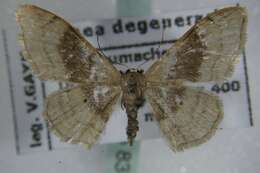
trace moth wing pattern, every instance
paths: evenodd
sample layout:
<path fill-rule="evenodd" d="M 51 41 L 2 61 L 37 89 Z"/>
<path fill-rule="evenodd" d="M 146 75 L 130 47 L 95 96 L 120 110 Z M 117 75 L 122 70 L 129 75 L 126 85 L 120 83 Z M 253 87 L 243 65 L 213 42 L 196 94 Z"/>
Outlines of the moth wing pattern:
<path fill-rule="evenodd" d="M 104 129 L 106 124 L 120 95 L 121 91 L 118 82 L 120 78 L 120 74 L 107 58 L 101 55 L 90 43 L 86 41 L 80 33 L 67 22 L 63 19 L 50 12 L 33 5 L 21 5 L 16 12 L 16 17 L 22 31 L 20 39 L 24 49 L 23 51 L 24 57 L 32 67 L 33 73 L 43 80 L 53 80 L 76 83 L 74 88 L 67 89 L 50 94 L 45 101 L 45 109 L 43 115 L 48 124 L 50 129 L 63 141 L 67 141 L 73 143 L 83 143 L 89 148 L 97 141 L 99 136 Z"/>
<path fill-rule="evenodd" d="M 247 17 L 246 9 L 238 6 L 236 7 L 227 7 L 208 14 L 205 18 L 202 19 L 190 29 L 179 39 L 176 42 L 172 47 L 168 49 L 166 53 L 162 56 L 160 60 L 156 62 L 150 67 L 146 73 L 148 81 L 177 80 L 179 79 L 194 82 L 198 82 L 219 81 L 224 80 L 231 76 L 233 72 L 236 63 L 245 46 L 246 39 Z"/>
<path fill-rule="evenodd" d="M 112 83 L 118 81 L 119 77 L 119 73 L 106 57 L 102 55 L 86 40 L 83 37 L 76 29 L 63 19 L 48 11 L 33 5 L 21 5 L 16 12 L 16 17 L 17 21 L 20 25 L 22 32 L 19 39 L 20 39 L 23 46 L 23 53 L 25 58 L 30 64 L 35 75 L 37 75 L 39 79 L 46 80 L 55 80 L 67 82 L 85 83 L 91 81 L 106 82 L 110 82 Z"/>
<path fill-rule="evenodd" d="M 196 146 L 205 142 L 216 132 L 217 128 L 223 117 L 222 103 L 217 96 L 203 90 L 190 87 L 181 86 L 175 85 L 177 86 L 161 87 L 149 87 L 146 91 L 146 95 L 151 106 L 162 133 L 170 145 L 173 151 L 183 151 L 183 150 L 191 147 Z"/>
<path fill-rule="evenodd" d="M 80 143 L 84 144 L 87 148 L 91 148 L 96 142 L 101 133 L 102 133 L 109 118 L 112 113 L 114 106 L 117 102 L 120 95 L 120 90 L 118 87 L 114 87 L 103 85 L 99 85 L 87 86 L 83 85 L 72 88 L 59 91 L 53 93 L 48 96 L 45 103 L 45 110 L 43 115 L 48 124 L 50 129 L 63 141 L 74 143 Z"/>
<path fill-rule="evenodd" d="M 209 14 L 197 23 L 180 38 L 176 42 L 162 57 L 149 68 L 145 74 L 147 82 L 146 93 L 146 97 L 152 108 L 161 130 L 163 134 L 166 138 L 174 151 L 181 151 L 187 148 L 201 144 L 208 140 L 215 132 L 219 124 L 223 118 L 223 106 L 221 101 L 218 97 L 211 93 L 203 90 L 186 86 L 186 81 L 191 82 L 198 82 L 219 81 L 224 80 L 231 76 L 234 70 L 234 66 L 243 50 L 245 45 L 246 38 L 247 16 L 246 10 L 241 7 L 229 7 L 221 9 Z"/>

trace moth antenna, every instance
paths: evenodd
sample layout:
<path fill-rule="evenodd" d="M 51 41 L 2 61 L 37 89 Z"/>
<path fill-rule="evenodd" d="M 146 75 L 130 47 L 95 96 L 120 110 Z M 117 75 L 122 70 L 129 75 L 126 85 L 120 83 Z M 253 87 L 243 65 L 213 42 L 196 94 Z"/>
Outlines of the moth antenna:
<path fill-rule="evenodd" d="M 100 53 L 101 52 L 103 56 L 107 57 L 102 50 L 100 46 L 99 40 L 99 36 L 97 34 L 97 42 Z M 116 62 L 112 64 L 116 64 L 126 67 L 128 69 L 130 68 L 126 65 L 121 63 Z"/>
<path fill-rule="evenodd" d="M 162 33 L 161 40 L 158 47 L 157 46 L 156 51 L 159 51 L 161 45 L 164 40 L 165 27 L 164 29 L 163 27 Z M 138 69 L 143 65 L 149 61 L 145 61 L 143 62 L 142 63 L 138 65 L 137 69 Z M 158 58 L 160 58 L 159 56 Z"/>
<path fill-rule="evenodd" d="M 107 57 L 102 50 L 99 43 L 99 36 L 97 34 L 97 42 L 99 50 L 102 54 L 103 56 Z"/>
<path fill-rule="evenodd" d="M 161 38 L 161 40 L 157 49 L 158 52 L 160 48 L 162 43 L 164 40 L 165 28 L 163 28 Z"/>
<path fill-rule="evenodd" d="M 126 65 L 121 63 L 116 62 L 112 64 L 117 64 L 127 68 L 128 69 L 129 69 L 131 68 Z"/>

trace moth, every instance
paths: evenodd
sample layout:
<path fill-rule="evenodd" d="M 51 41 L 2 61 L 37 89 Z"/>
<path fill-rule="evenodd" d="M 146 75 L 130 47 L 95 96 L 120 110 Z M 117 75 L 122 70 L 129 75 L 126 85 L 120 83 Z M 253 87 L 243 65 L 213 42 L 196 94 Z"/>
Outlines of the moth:
<path fill-rule="evenodd" d="M 162 57 L 158 60 L 145 72 L 140 69 L 129 69 L 123 72 L 118 71 L 106 57 L 95 48 L 81 35 L 79 31 L 63 19 L 48 11 L 33 5 L 22 5 L 17 10 L 16 17 L 21 29 L 20 40 L 23 46 L 23 53 L 25 58 L 29 62 L 34 73 L 40 80 L 52 80 L 77 84 L 74 87 L 52 93 L 46 98 L 43 116 L 51 129 L 62 141 L 85 144 L 89 148 L 95 144 L 103 131 L 112 113 L 114 107 L 119 100 L 128 118 L 128 124 L 126 130 L 129 144 L 132 145 L 139 129 L 137 117 L 139 109 L 146 99 L 151 106 L 160 129 L 173 151 L 180 151 L 204 143 L 214 135 L 223 117 L 223 106 L 219 97 L 205 90 L 191 87 L 189 83 L 217 81 L 225 80 L 232 75 L 236 63 L 245 46 L 247 23 L 247 13 L 245 8 L 237 6 L 224 8 L 210 13 L 198 22 L 171 46 Z"/>

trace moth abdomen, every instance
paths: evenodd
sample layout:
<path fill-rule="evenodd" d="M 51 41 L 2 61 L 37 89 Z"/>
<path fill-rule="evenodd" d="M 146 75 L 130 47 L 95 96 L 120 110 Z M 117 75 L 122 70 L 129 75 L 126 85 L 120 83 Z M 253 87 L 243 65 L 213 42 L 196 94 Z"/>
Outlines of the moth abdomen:
<path fill-rule="evenodd" d="M 136 137 L 137 133 L 137 132 L 139 129 L 137 117 L 137 114 L 138 108 L 135 106 L 131 107 L 128 107 L 126 111 L 128 119 L 127 131 L 128 141 L 129 145 L 132 145 L 135 137 Z"/>

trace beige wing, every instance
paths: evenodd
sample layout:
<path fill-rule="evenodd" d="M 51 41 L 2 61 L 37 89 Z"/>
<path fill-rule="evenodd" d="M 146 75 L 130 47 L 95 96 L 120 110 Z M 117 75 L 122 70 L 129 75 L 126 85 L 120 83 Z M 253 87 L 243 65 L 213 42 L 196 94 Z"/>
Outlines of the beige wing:
<path fill-rule="evenodd" d="M 149 81 L 163 81 L 180 79 L 195 82 L 201 82 L 223 80 L 231 76 L 234 66 L 243 50 L 245 45 L 246 38 L 247 18 L 247 14 L 244 8 L 240 7 L 228 7 L 211 13 L 201 20 L 180 38 L 165 54 L 160 60 L 154 63 L 146 73 L 147 79 Z"/>
<path fill-rule="evenodd" d="M 148 101 L 152 107 L 155 117 L 159 123 L 160 128 L 162 133 L 165 137 L 169 143 L 173 151 L 181 151 L 187 148 L 195 146 L 205 142 L 214 134 L 218 126 L 222 119 L 223 115 L 223 110 L 222 103 L 217 96 L 205 91 L 198 89 L 176 85 L 171 87 L 151 87 L 147 88 L 146 92 L 146 96 Z"/>
<path fill-rule="evenodd" d="M 106 57 L 102 56 L 90 43 L 86 41 L 80 33 L 67 22 L 65 20 L 50 12 L 32 5 L 24 5 L 19 7 L 16 13 L 16 17 L 22 31 L 20 39 L 24 49 L 23 51 L 25 58 L 31 65 L 33 71 L 40 79 L 47 80 L 55 80 L 80 83 L 97 81 L 102 82 L 102 81 L 117 82 L 119 78 L 119 73 Z"/>
<path fill-rule="evenodd" d="M 56 92 L 48 96 L 45 102 L 45 106 L 44 117 L 48 124 L 50 129 L 63 141 L 74 143 L 84 143 L 89 149 L 98 139 L 98 138 L 104 129 L 109 117 L 112 112 L 113 108 L 117 101 L 120 95 L 120 88 L 116 87 L 112 87 L 103 85 L 96 86 L 79 86 L 61 91 Z"/>

